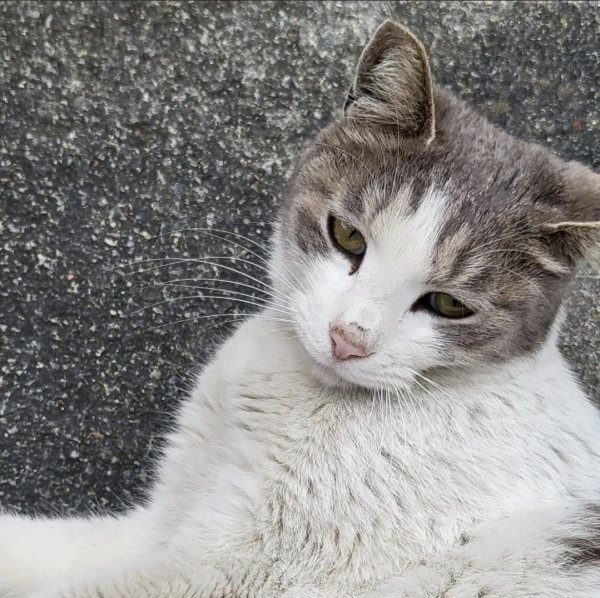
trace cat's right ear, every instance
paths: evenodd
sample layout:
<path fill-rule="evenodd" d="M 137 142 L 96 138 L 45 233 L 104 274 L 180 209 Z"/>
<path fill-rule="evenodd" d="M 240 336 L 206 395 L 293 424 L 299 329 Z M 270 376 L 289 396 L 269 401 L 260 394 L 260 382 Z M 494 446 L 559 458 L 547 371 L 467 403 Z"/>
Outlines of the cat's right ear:
<path fill-rule="evenodd" d="M 567 220 L 545 224 L 543 228 L 544 235 L 554 252 L 574 263 L 581 259 L 585 259 L 600 264 L 600 175 L 579 163 L 574 161 L 566 164 L 564 183 L 566 192 L 564 210 L 568 216 Z"/>
<path fill-rule="evenodd" d="M 431 73 L 425 49 L 420 41 L 406 28 L 391 20 L 386 20 L 378 29 L 363 51 L 358 64 L 354 81 L 349 92 L 344 109 L 345 114 L 350 118 L 370 123 L 397 128 L 403 137 L 421 141 L 428 145 L 435 137 L 435 125 L 433 91 Z"/>

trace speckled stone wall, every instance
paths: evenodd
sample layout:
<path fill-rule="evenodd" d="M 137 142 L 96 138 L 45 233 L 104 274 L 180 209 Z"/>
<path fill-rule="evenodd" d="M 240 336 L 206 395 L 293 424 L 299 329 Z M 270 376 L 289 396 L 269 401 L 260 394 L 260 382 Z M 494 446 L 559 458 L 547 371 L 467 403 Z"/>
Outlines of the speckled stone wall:
<path fill-rule="evenodd" d="M 565 157 L 579 159 L 599 169 L 599 2 L 205 2 L 148 2 L 32 3 L 19 1 L 0 3 L 0 506 L 46 513 L 120 508 L 143 496 L 162 435 L 197 366 L 205 361 L 231 324 L 232 314 L 252 311 L 251 305 L 206 297 L 184 299 L 198 291 L 158 283 L 201 276 L 215 277 L 215 269 L 187 258 L 232 255 L 244 259 L 241 249 L 196 228 L 228 229 L 262 243 L 266 239 L 285 180 L 298 148 L 340 109 L 355 61 L 370 33 L 385 16 L 395 16 L 418 32 L 430 50 L 435 77 L 511 132 L 550 147 Z M 569 304 L 563 347 L 592 395 L 599 399 L 600 281 L 590 268 L 582 273 Z M 265 276 L 256 258 L 233 264 L 259 280 Z M 136 267 L 124 264 L 154 259 Z"/>

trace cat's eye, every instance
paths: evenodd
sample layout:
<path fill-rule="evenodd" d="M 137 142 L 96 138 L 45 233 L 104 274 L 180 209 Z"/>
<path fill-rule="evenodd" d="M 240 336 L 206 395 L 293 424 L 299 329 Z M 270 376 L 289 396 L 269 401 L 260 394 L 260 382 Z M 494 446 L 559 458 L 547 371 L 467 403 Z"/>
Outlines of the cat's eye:
<path fill-rule="evenodd" d="M 463 303 L 451 295 L 443 292 L 433 292 L 425 295 L 417 302 L 416 307 L 420 308 L 424 308 L 435 313 L 440 316 L 453 319 L 464 318 L 473 315 L 474 311 L 468 307 Z"/>
<path fill-rule="evenodd" d="M 366 250 L 366 242 L 360 231 L 343 220 L 333 216 L 330 216 L 329 227 L 331 236 L 336 245 L 342 250 L 352 256 L 359 258 L 363 256 Z"/>

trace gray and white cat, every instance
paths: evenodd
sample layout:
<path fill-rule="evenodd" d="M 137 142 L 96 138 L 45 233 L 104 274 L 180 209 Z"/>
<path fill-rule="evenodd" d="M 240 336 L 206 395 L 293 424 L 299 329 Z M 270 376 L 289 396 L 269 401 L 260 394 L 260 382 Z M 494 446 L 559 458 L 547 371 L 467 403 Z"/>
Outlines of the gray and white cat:
<path fill-rule="evenodd" d="M 388 20 L 379 28 L 363 53 L 341 118 L 321 132 L 301 158 L 279 216 L 271 262 L 273 289 L 271 307 L 242 324 L 201 374 L 181 411 L 148 503 L 123 516 L 83 519 L 34 520 L 4 515 L 0 520 L 0 595 L 4 597 L 314 597 L 600 597 L 600 418 L 556 348 L 561 305 L 577 264 L 600 244 L 600 177 L 576 162 L 563 162 L 543 148 L 513 139 L 496 129 L 447 92 L 433 87 L 426 54 L 420 42 L 401 26 Z"/>

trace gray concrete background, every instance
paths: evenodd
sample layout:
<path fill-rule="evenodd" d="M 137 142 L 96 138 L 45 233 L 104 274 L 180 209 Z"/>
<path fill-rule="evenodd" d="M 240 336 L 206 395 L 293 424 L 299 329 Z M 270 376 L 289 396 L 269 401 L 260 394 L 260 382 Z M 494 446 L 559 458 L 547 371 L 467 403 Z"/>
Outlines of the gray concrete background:
<path fill-rule="evenodd" d="M 355 60 L 370 33 L 385 16 L 396 16 L 420 35 L 430 50 L 436 81 L 450 87 L 511 133 L 543 143 L 565 157 L 579 159 L 599 170 L 599 2 L 476 2 L 192 3 L 171 2 L 19 3 L 0 3 L 0 506 L 45 513 L 121 508 L 143 495 L 164 432 L 195 368 L 206 359 L 228 327 L 228 317 L 213 319 L 202 316 L 246 312 L 251 306 L 206 298 L 180 300 L 132 313 L 163 299 L 189 295 L 190 291 L 151 284 L 215 273 L 200 264 L 175 260 L 206 255 L 240 255 L 239 249 L 195 230 L 167 236 L 170 230 L 198 227 L 226 228 L 264 242 L 289 168 L 301 144 L 330 119 L 342 103 Z M 596 272 L 584 270 L 569 305 L 563 347 L 591 393 L 599 399 L 600 283 Z M 141 259 L 176 258 L 146 264 L 168 266 L 136 274 L 136 267 L 117 267 Z M 248 271 L 261 278 L 263 271 L 248 264 Z"/>

